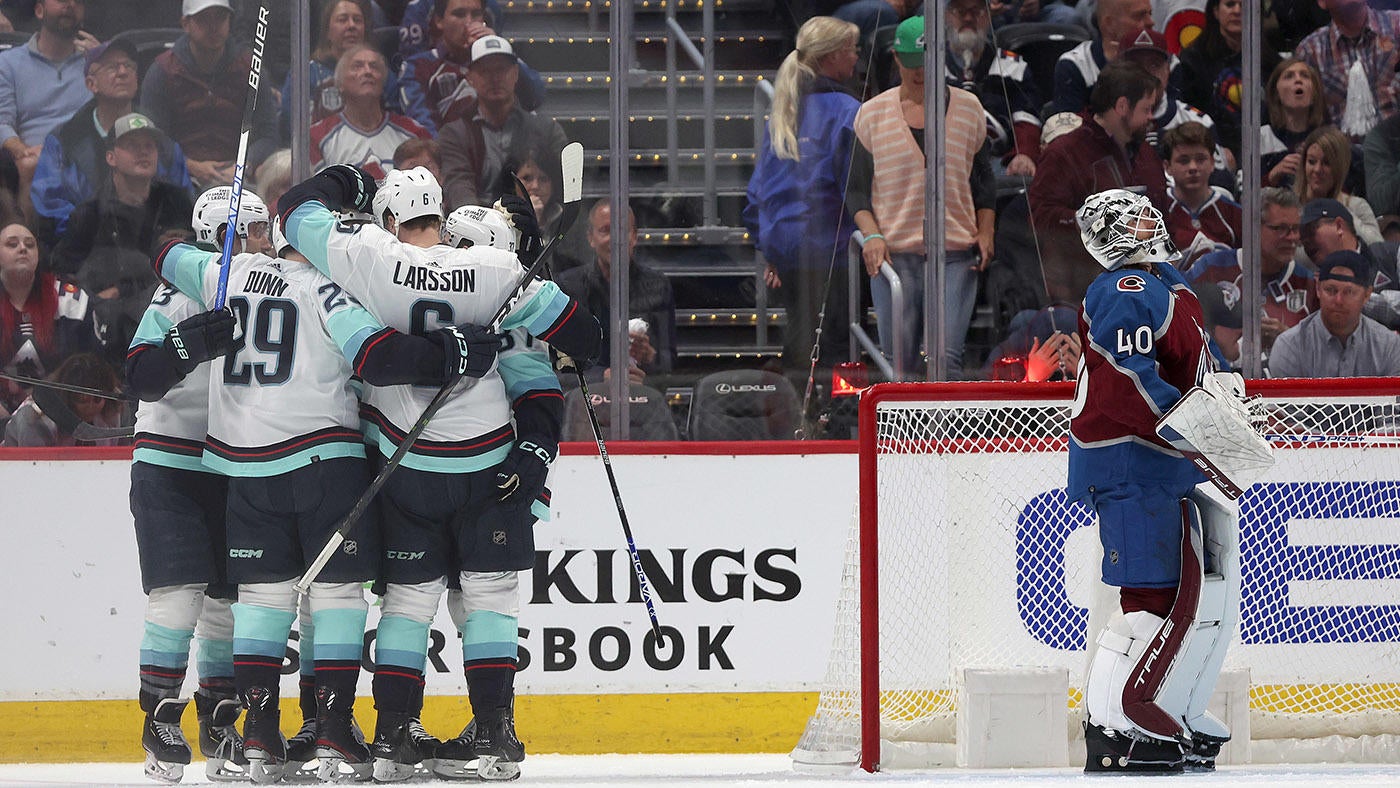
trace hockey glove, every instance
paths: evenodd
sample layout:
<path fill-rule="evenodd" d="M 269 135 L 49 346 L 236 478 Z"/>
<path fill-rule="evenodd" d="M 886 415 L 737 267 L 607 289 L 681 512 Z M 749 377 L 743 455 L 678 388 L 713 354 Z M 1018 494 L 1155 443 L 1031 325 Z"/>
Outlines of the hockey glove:
<path fill-rule="evenodd" d="M 377 185 L 373 176 L 361 167 L 343 164 L 329 166 L 317 175 L 332 180 L 339 187 L 341 200 L 340 209 L 351 209 L 364 213 L 371 212 Z"/>
<path fill-rule="evenodd" d="M 448 381 L 462 376 L 480 378 L 489 373 L 501 345 L 501 336 L 486 328 L 469 323 L 440 329 L 434 333 L 442 343 L 445 356 L 446 367 L 445 374 Z"/>
<path fill-rule="evenodd" d="M 519 234 L 519 241 L 517 247 L 517 256 L 526 267 L 532 266 L 542 250 L 541 230 L 532 204 L 529 199 L 513 195 L 504 195 L 498 201 L 495 206 L 508 215 L 512 225 Z"/>
<path fill-rule="evenodd" d="M 558 450 L 557 443 L 545 440 L 521 437 L 513 446 L 506 458 L 497 467 L 496 478 L 500 501 L 515 499 L 529 505 L 544 488 L 550 466 Z"/>
<path fill-rule="evenodd" d="M 233 336 L 236 322 L 232 312 L 226 308 L 200 313 L 185 319 L 175 326 L 167 333 L 163 344 L 175 367 L 182 377 L 188 374 L 205 361 L 224 355 L 232 350 L 234 342 Z"/>

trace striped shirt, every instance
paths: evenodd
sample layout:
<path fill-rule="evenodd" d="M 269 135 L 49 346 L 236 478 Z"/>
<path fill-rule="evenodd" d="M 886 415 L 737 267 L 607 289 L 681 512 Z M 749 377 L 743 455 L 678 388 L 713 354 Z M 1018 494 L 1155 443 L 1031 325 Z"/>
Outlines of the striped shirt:
<path fill-rule="evenodd" d="M 1400 111 L 1400 47 L 1395 46 L 1400 39 L 1400 11 L 1380 11 L 1368 9 L 1366 22 L 1359 36 L 1352 38 L 1343 37 L 1333 23 L 1320 28 L 1301 40 L 1293 56 L 1314 66 L 1320 72 L 1329 123 L 1340 126 L 1345 109 L 1350 67 L 1359 60 L 1362 64 L 1381 119 Z"/>

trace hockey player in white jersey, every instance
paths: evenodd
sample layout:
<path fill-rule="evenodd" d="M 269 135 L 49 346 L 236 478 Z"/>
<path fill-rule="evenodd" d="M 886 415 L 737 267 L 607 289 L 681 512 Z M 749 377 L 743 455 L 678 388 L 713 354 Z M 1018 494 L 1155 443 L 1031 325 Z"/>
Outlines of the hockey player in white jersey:
<path fill-rule="evenodd" d="M 232 588 L 224 572 L 226 479 L 200 462 L 207 428 L 210 360 L 226 354 L 233 347 L 234 319 L 227 310 L 204 312 L 198 303 L 168 286 L 158 287 L 135 332 L 124 367 L 129 389 L 139 398 L 130 497 L 143 582 L 148 598 L 141 648 L 139 702 L 147 717 L 143 733 L 147 776 L 178 782 L 193 753 L 178 725 L 187 701 L 180 700 L 192 640 L 198 643 L 197 667 L 200 686 L 194 697 L 199 723 L 199 744 L 210 779 L 243 779 L 247 762 L 235 725 L 241 708 L 234 688 Z M 215 252 L 224 242 L 230 187 L 217 187 L 202 194 L 195 204 L 192 221 L 199 247 Z M 240 206 L 233 249 L 260 252 L 267 246 L 268 209 L 257 195 L 245 190 Z"/>
<path fill-rule="evenodd" d="M 450 574 L 458 576 L 468 612 L 460 625 L 470 700 L 476 720 L 474 736 L 455 738 L 438 749 L 435 769 L 450 776 L 464 776 L 468 760 L 478 761 L 474 776 L 493 781 L 517 777 L 524 752 L 513 731 L 513 690 L 519 598 L 519 571 L 533 566 L 532 505 L 543 492 L 545 476 L 556 451 L 563 404 L 553 372 L 543 354 L 528 352 L 504 358 L 501 371 L 450 398 L 383 489 L 386 539 L 392 541 L 383 572 L 388 585 L 378 637 L 380 653 L 400 662 L 376 673 L 375 694 L 382 721 L 376 733 L 377 778 L 406 777 L 400 766 L 422 754 L 403 746 L 421 688 L 428 629 Z M 525 272 L 514 253 L 484 246 L 458 250 L 438 243 L 442 219 L 440 186 L 424 168 L 394 172 L 377 191 L 368 176 L 352 167 L 331 168 L 288 191 L 277 207 L 293 244 L 389 325 L 418 333 L 446 320 L 488 321 L 511 294 Z M 552 283 L 531 281 L 502 324 L 507 331 L 521 328 L 578 359 L 596 358 L 602 334 L 597 322 Z M 369 391 L 365 411 L 387 457 L 434 393 L 402 386 Z M 382 227 L 338 225 L 329 208 L 371 209 Z"/>
<path fill-rule="evenodd" d="M 480 377 L 493 368 L 500 337 L 472 326 L 447 326 L 421 338 L 388 329 L 338 286 L 313 269 L 284 242 L 273 219 L 271 235 L 280 257 L 241 253 L 229 262 L 228 306 L 238 323 L 232 350 L 212 376 L 208 433 L 203 453 L 203 464 L 228 476 L 228 576 L 238 584 L 239 602 L 234 605 L 234 681 L 247 710 L 243 733 L 250 775 L 255 782 L 276 781 L 286 765 L 286 744 L 279 729 L 278 686 L 283 655 L 296 608 L 295 581 L 369 483 L 352 374 L 376 385 L 416 384 L 437 385 L 460 376 Z M 361 524 L 312 585 L 309 596 L 314 623 L 318 754 L 322 779 L 339 779 L 344 764 L 361 779 L 371 775 L 371 756 L 352 714 L 367 608 L 361 584 L 377 575 L 379 528 L 374 521 Z M 162 249 L 154 262 L 159 276 L 203 306 L 214 298 L 218 284 L 220 255 L 175 242 Z"/>

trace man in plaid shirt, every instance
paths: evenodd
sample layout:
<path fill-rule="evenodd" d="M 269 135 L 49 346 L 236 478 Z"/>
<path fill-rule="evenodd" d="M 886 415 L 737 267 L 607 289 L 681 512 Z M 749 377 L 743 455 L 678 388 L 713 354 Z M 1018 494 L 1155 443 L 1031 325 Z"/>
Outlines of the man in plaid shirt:
<path fill-rule="evenodd" d="M 1364 0 L 1330 0 L 1325 4 L 1332 23 L 1316 30 L 1299 43 L 1294 56 L 1314 66 L 1321 75 L 1328 122 L 1340 127 L 1346 105 L 1349 70 L 1357 60 L 1361 61 L 1374 98 L 1379 120 L 1400 112 L 1400 46 L 1400 11 L 1380 11 L 1369 8 Z"/>

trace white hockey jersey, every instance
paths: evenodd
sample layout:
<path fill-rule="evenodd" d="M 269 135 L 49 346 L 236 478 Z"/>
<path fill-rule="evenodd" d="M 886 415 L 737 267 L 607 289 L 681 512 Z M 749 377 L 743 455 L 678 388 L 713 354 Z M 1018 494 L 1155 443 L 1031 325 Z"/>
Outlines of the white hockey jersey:
<path fill-rule="evenodd" d="M 357 297 L 383 324 L 418 336 L 444 326 L 466 323 L 487 324 L 525 273 L 514 253 L 483 247 L 459 249 L 443 246 L 423 248 L 404 243 L 375 225 L 340 223 L 321 203 L 309 202 L 292 211 L 283 229 L 289 241 L 322 271 Z M 532 385 L 558 386 L 546 357 L 536 353 L 502 355 L 497 366 L 475 383 L 465 380 L 429 424 L 403 461 L 404 466 L 431 472 L 458 473 L 484 469 L 498 464 L 507 454 L 512 440 L 511 400 Z M 390 457 L 437 391 L 429 386 L 367 387 L 364 411 L 367 436 L 376 441 L 382 454 Z M 537 337 L 556 322 L 571 302 L 553 283 L 536 280 L 528 285 L 501 326 L 506 331 L 520 328 Z M 515 331 L 509 344 L 520 345 Z M 511 380 L 502 382 L 502 366 Z"/>
<path fill-rule="evenodd" d="M 141 402 L 137 408 L 133 460 L 168 467 L 208 472 L 201 461 L 208 427 L 209 371 L 219 362 L 204 362 L 171 387 L 163 398 L 155 402 Z M 157 287 L 129 346 L 133 350 L 143 345 L 161 347 L 169 330 L 178 323 L 203 311 L 198 303 L 169 285 Z"/>
<path fill-rule="evenodd" d="M 310 265 L 253 254 L 239 254 L 231 259 L 226 302 L 237 318 L 233 350 L 211 374 L 208 440 L 204 456 L 205 465 L 231 476 L 270 476 L 288 472 L 317 460 L 365 456 L 359 424 L 357 397 L 350 383 L 353 363 L 364 342 L 384 327 L 363 306 Z M 178 243 L 157 258 L 160 277 L 200 302 L 200 308 L 214 300 L 219 272 L 219 255 Z"/>

